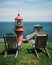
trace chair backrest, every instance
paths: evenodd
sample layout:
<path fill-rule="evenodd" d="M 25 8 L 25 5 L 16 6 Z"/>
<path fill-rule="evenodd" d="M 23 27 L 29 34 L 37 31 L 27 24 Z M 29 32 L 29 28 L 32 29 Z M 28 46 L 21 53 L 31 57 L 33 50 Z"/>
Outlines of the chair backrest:
<path fill-rule="evenodd" d="M 45 48 L 47 41 L 48 35 L 46 34 L 42 35 L 44 34 L 40 35 L 42 34 L 38 35 L 36 35 L 35 43 L 35 47 L 38 48 Z"/>
<path fill-rule="evenodd" d="M 18 44 L 17 43 L 17 39 L 15 34 L 9 33 L 4 35 L 4 41 L 6 45 L 7 43 L 7 46 L 5 47 L 12 48 L 17 48 Z"/>

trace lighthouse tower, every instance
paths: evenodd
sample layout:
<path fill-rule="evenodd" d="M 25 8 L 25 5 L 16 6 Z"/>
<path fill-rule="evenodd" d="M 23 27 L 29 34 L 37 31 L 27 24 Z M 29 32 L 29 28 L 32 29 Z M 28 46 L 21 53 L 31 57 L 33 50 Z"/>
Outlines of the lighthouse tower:
<path fill-rule="evenodd" d="M 22 23 L 23 18 L 21 17 L 19 13 L 18 13 L 17 17 L 15 19 L 15 32 L 17 36 L 17 40 L 18 42 L 22 42 L 23 38 L 23 30 L 24 32 L 23 25 L 23 21 Z"/>

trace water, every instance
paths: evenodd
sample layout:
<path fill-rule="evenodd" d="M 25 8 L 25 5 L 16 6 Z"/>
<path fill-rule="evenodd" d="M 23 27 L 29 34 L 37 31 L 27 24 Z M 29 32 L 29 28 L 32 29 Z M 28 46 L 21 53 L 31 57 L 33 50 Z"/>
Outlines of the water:
<path fill-rule="evenodd" d="M 52 22 L 23 22 L 24 28 L 23 37 L 26 38 L 26 35 L 30 34 L 33 30 L 33 26 L 37 24 L 39 24 L 43 26 L 43 31 L 48 33 L 48 41 L 52 42 Z M 15 22 L 0 22 L 0 38 L 3 38 L 3 35 L 7 33 L 12 32 L 14 33 L 14 30 Z"/>

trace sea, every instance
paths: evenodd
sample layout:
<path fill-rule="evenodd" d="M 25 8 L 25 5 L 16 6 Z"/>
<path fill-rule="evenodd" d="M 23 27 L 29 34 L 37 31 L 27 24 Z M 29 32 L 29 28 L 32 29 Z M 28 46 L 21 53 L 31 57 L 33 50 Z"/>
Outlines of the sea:
<path fill-rule="evenodd" d="M 23 38 L 25 39 L 27 35 L 31 33 L 33 31 L 34 27 L 34 25 L 38 24 L 43 26 L 43 32 L 47 32 L 48 34 L 48 41 L 51 42 L 52 42 L 52 22 L 34 22 L 30 21 L 32 22 L 28 21 L 23 21 L 24 32 L 23 33 Z M 15 21 L 11 22 L 6 21 L 8 22 L 0 21 L 0 38 L 3 38 L 3 35 L 7 33 L 15 33 L 14 30 L 15 25 Z"/>

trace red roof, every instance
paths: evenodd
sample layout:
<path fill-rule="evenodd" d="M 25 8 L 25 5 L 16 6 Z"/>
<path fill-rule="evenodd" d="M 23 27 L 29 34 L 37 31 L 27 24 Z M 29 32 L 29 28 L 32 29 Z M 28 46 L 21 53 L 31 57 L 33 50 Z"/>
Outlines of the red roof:
<path fill-rule="evenodd" d="M 23 20 L 23 19 L 20 15 L 19 13 L 18 16 L 14 19 L 17 20 Z"/>

